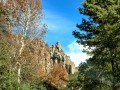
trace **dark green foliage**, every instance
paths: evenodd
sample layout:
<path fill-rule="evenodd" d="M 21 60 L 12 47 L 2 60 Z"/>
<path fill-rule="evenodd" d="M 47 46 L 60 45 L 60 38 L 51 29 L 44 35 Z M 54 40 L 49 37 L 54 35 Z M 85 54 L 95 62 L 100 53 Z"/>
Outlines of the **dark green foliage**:
<path fill-rule="evenodd" d="M 8 74 L 9 70 L 8 69 L 8 62 L 7 64 L 9 55 L 8 53 L 8 49 L 5 47 L 7 47 L 5 43 L 1 42 L 0 43 L 0 89 L 6 89 L 8 82 L 8 76 L 9 78 Z"/>
<path fill-rule="evenodd" d="M 11 71 L 9 65 L 10 67 L 9 62 L 10 58 L 9 60 L 10 55 L 9 57 L 9 51 L 7 43 L 5 41 L 1 40 L 0 43 L 0 90 L 14 90 L 15 89 L 17 85 L 16 82 L 15 73 L 14 73 Z"/>
<path fill-rule="evenodd" d="M 95 65 L 90 61 L 85 62 L 87 63 L 82 63 L 79 65 L 79 69 L 78 72 L 79 70 L 78 78 L 78 82 L 81 84 L 79 85 L 82 89 L 83 90 L 110 90 L 111 88 L 111 81 L 108 79 L 112 77 L 103 70 L 105 69 L 101 69 Z"/>
<path fill-rule="evenodd" d="M 32 88 L 29 90 L 58 90 L 58 89 L 52 86 L 46 82 L 40 82 L 40 80 L 39 80 L 35 82 L 30 84 L 30 88 Z"/>
<path fill-rule="evenodd" d="M 10 77 L 9 66 L 8 62 L 9 58 L 9 53 L 8 48 L 5 42 L 0 42 L 0 90 L 8 90 L 8 88 L 11 88 L 11 90 L 12 90 L 11 84 Z"/>
<path fill-rule="evenodd" d="M 70 74 L 69 76 L 69 80 L 67 86 L 68 89 L 65 90 L 71 89 L 69 90 L 73 89 L 71 90 L 77 90 L 81 87 L 79 85 L 81 84 L 79 83 L 77 77 L 78 79 L 78 73 L 77 72 L 74 74 Z"/>
<path fill-rule="evenodd" d="M 78 38 L 77 42 L 85 46 L 89 46 L 88 50 L 85 50 L 87 53 L 92 55 L 92 57 L 87 61 L 90 61 L 92 64 L 84 64 L 79 67 L 84 68 L 92 67 L 89 69 L 87 69 L 87 72 L 83 74 L 85 75 L 80 74 L 82 72 L 80 72 L 81 70 L 79 69 L 79 75 L 82 75 L 80 80 L 84 77 L 85 78 L 82 80 L 88 81 L 87 86 L 84 82 L 83 87 L 89 87 L 88 84 L 90 84 L 90 89 L 87 90 L 94 90 L 95 86 L 97 86 L 98 90 L 99 90 L 100 86 L 98 85 L 103 85 L 100 87 L 104 87 L 103 82 L 101 83 L 99 79 L 100 78 L 102 78 L 104 82 L 105 80 L 109 86 L 109 88 L 105 88 L 107 89 L 105 90 L 110 90 L 111 87 L 112 90 L 116 90 L 120 89 L 120 59 L 119 61 L 120 55 L 120 29 L 120 5 L 119 0 L 85 0 L 87 1 L 83 2 L 83 8 L 79 8 L 80 13 L 88 16 L 88 19 L 83 19 L 81 24 L 76 26 L 79 28 L 79 32 L 78 30 L 73 31 L 73 35 L 77 38 Z M 89 78 L 84 76 L 88 75 L 87 74 L 90 76 Z M 92 78 L 92 73 L 94 78 L 93 80 Z M 104 88 L 101 89 L 104 90 L 106 89 Z M 97 77 L 98 75 L 99 77 L 98 79 Z M 97 90 L 96 88 L 95 90 Z"/>

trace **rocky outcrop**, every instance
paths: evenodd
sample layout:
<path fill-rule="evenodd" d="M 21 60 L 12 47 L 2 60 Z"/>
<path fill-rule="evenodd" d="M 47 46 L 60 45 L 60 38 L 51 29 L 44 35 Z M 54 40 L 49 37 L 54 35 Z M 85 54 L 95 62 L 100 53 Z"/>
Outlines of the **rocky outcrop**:
<path fill-rule="evenodd" d="M 35 61 L 31 63 L 35 63 L 35 68 L 37 68 L 37 74 L 40 79 L 41 77 L 41 80 L 46 81 L 53 86 L 59 88 L 59 89 L 63 87 L 66 87 L 67 82 L 69 79 L 68 74 L 74 74 L 75 72 L 75 67 L 74 63 L 70 60 L 70 57 L 65 54 L 61 46 L 60 42 L 58 42 L 54 45 L 51 46 L 51 47 L 42 40 L 41 39 L 37 39 L 33 41 L 26 47 L 29 47 L 29 53 L 30 51 L 33 58 L 30 59 L 34 59 L 31 61 Z"/>
<path fill-rule="evenodd" d="M 66 69 L 69 74 L 74 74 L 75 72 L 75 64 L 71 61 L 70 57 L 65 54 L 61 46 L 60 42 L 55 43 L 57 44 L 51 46 L 50 55 L 52 64 L 61 63 Z"/>
<path fill-rule="evenodd" d="M 45 74 L 43 75 L 48 75 L 52 70 L 53 69 L 55 64 L 59 64 L 63 65 L 64 69 L 65 67 L 67 71 L 69 74 L 74 74 L 75 72 L 75 66 L 74 62 L 72 62 L 69 56 L 65 54 L 61 46 L 60 42 L 58 42 L 54 45 L 53 45 L 50 47 L 47 43 L 40 39 L 37 39 L 33 41 L 29 46 L 30 51 L 32 54 L 34 58 L 34 61 L 37 62 L 38 66 L 42 69 L 44 69 L 40 71 L 44 71 Z"/>

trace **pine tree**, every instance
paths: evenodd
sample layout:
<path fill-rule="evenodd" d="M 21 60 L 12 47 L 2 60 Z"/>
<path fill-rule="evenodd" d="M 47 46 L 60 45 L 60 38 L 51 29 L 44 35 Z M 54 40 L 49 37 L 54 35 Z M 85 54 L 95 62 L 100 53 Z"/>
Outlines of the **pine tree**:
<path fill-rule="evenodd" d="M 80 31 L 77 30 L 73 31 L 73 35 L 77 38 L 78 38 L 77 42 L 89 47 L 89 48 L 93 47 L 95 49 L 87 50 L 86 51 L 86 52 L 92 54 L 92 56 L 89 60 L 93 62 L 95 64 L 100 68 L 101 68 L 108 73 L 106 74 L 112 75 L 112 77 L 108 80 L 111 80 L 112 86 L 111 84 L 112 90 L 118 90 L 120 85 L 119 86 L 120 76 L 120 60 L 119 62 L 120 54 L 119 56 L 120 48 L 120 27 L 120 8 L 118 0 L 86 0 L 83 4 L 83 8 L 79 8 L 80 13 L 88 16 L 88 19 L 83 19 L 81 24 L 76 26 L 78 27 Z M 107 78 L 107 75 L 106 76 Z"/>

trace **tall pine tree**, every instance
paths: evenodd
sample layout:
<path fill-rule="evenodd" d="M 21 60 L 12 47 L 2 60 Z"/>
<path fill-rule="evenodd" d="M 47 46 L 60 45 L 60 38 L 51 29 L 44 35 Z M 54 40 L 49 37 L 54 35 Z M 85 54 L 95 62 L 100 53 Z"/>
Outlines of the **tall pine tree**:
<path fill-rule="evenodd" d="M 107 74 L 112 75 L 112 76 L 110 79 L 112 84 L 111 86 L 112 90 L 116 90 L 120 89 L 120 59 L 119 61 L 120 55 L 120 29 L 120 11 L 119 0 L 85 0 L 87 1 L 83 2 L 83 7 L 81 8 L 79 8 L 80 13 L 88 16 L 88 19 L 83 19 L 81 24 L 76 26 L 78 27 L 80 31 L 77 30 L 73 31 L 73 35 L 77 38 L 78 38 L 77 42 L 80 43 L 85 46 L 94 47 L 94 49 L 86 51 L 87 53 L 91 53 L 92 55 L 92 56 L 89 60 L 98 66 L 98 68 L 102 68 L 103 70 L 107 72 Z"/>

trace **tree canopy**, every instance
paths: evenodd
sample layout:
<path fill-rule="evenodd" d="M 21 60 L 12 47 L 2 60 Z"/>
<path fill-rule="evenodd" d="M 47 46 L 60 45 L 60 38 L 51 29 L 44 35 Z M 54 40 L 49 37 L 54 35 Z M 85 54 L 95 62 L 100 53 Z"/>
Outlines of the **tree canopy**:
<path fill-rule="evenodd" d="M 78 30 L 73 31 L 73 35 L 77 38 L 78 38 L 77 42 L 85 46 L 88 46 L 90 50 L 86 50 L 86 51 L 88 54 L 92 54 L 92 57 L 88 60 L 90 61 L 94 64 L 93 65 L 97 66 L 98 70 L 99 69 L 105 70 L 103 71 L 107 73 L 105 73 L 99 74 L 102 76 L 103 74 L 105 78 L 108 75 L 112 76 L 109 80 L 112 84 L 109 86 L 113 89 L 111 90 L 118 90 L 120 85 L 119 84 L 120 78 L 119 74 L 120 66 L 120 60 L 119 62 L 120 54 L 119 56 L 120 48 L 120 24 L 119 26 L 120 20 L 120 11 L 119 0 L 87 0 L 83 2 L 83 7 L 80 7 L 79 9 L 80 13 L 87 16 L 88 17 L 87 19 L 83 19 L 81 24 L 77 24 Z M 94 68 L 93 68 L 94 70 L 96 69 Z M 100 70 L 99 73 L 101 73 Z"/>

